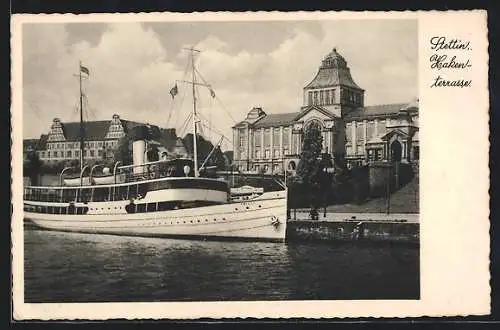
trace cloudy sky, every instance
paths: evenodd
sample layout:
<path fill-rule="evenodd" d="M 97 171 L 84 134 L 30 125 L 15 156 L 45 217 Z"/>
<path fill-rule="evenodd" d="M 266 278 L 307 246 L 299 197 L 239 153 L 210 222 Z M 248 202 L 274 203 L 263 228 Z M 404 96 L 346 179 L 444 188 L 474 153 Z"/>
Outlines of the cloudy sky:
<path fill-rule="evenodd" d="M 417 20 L 346 20 L 339 21 L 212 22 L 138 23 L 117 23 L 27 24 L 23 26 L 23 134 L 26 139 L 48 132 L 53 117 L 60 117 L 62 121 L 78 121 L 78 81 L 76 77 L 79 59 L 91 71 L 90 79 L 83 84 L 89 101 L 89 109 L 85 115 L 88 120 L 110 119 L 113 113 L 118 113 L 122 118 L 181 129 L 191 105 L 188 86 L 179 84 L 179 93 L 173 101 L 168 92 L 177 79 L 186 79 L 187 53 L 181 48 L 193 45 L 203 51 L 197 61 L 198 70 L 214 88 L 217 98 L 212 100 L 209 91 L 200 89 L 199 94 L 202 116 L 213 125 L 212 139 L 217 139 L 216 130 L 231 138 L 231 125 L 242 119 L 253 106 L 261 106 L 267 113 L 296 112 L 302 104 L 302 87 L 314 78 L 322 58 L 335 47 L 346 58 L 354 79 L 365 91 L 365 105 L 406 102 L 418 96 L 417 83 Z M 209 130 L 205 127 L 205 135 L 209 135 Z"/>

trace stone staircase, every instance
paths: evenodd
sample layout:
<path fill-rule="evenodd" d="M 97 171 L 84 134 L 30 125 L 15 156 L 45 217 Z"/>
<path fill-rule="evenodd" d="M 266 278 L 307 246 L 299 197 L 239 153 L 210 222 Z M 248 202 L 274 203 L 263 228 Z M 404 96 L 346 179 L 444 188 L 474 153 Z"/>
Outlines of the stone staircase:
<path fill-rule="evenodd" d="M 390 204 L 389 213 L 419 213 L 419 179 L 417 174 L 411 181 L 393 193 L 390 198 Z M 331 212 L 348 213 L 352 212 L 359 213 L 383 213 L 387 211 L 387 201 L 385 197 L 377 197 L 369 200 L 362 204 L 348 204 L 332 205 L 327 207 L 327 212 Z"/>

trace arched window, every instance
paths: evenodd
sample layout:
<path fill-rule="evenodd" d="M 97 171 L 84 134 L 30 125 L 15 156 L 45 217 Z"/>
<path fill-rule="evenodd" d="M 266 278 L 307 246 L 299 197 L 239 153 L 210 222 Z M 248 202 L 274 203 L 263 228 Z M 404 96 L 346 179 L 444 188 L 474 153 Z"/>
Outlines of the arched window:
<path fill-rule="evenodd" d="M 307 131 L 311 129 L 316 129 L 320 131 L 321 131 L 322 127 L 323 127 L 322 123 L 318 120 L 317 119 L 313 119 L 306 123 L 305 127 L 305 131 Z"/>

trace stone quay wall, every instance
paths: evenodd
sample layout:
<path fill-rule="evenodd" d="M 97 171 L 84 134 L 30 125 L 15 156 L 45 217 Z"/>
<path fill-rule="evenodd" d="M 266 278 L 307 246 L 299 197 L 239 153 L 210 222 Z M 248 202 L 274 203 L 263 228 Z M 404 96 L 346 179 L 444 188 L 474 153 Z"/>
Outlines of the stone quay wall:
<path fill-rule="evenodd" d="M 419 245 L 419 225 L 418 221 L 393 220 L 362 220 L 358 219 L 354 220 L 347 219 L 342 221 L 333 220 L 306 220 L 290 220 L 287 224 L 287 230 L 286 239 L 290 242 L 299 241 L 322 242 L 335 241 L 342 241 L 346 242 L 353 241 L 378 242 L 407 243 L 405 244 Z"/>

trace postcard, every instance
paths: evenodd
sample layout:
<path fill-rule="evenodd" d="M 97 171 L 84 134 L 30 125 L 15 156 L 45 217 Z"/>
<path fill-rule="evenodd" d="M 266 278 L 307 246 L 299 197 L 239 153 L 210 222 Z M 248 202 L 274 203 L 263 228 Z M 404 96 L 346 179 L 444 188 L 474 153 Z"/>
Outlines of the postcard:
<path fill-rule="evenodd" d="M 12 272 L 13 318 L 17 320 L 55 320 L 398 317 L 487 315 L 490 311 L 489 260 L 489 118 L 487 13 L 480 10 L 468 11 L 345 12 L 241 12 L 13 15 L 11 20 L 12 98 Z"/>

